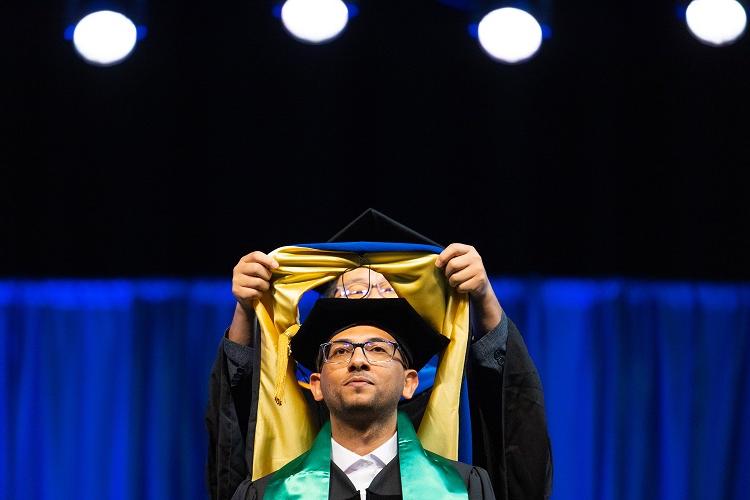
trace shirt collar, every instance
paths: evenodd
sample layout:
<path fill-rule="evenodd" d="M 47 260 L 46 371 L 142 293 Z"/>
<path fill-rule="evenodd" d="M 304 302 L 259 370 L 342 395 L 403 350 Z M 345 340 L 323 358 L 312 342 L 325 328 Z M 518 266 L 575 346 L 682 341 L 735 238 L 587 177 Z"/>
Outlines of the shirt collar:
<path fill-rule="evenodd" d="M 382 467 L 389 463 L 397 454 L 398 449 L 397 436 L 394 432 L 393 436 L 373 451 L 364 456 L 361 456 L 344 447 L 331 438 L 331 459 L 342 471 L 346 472 L 353 464 L 362 459 L 368 459 L 373 460 L 378 466 Z"/>

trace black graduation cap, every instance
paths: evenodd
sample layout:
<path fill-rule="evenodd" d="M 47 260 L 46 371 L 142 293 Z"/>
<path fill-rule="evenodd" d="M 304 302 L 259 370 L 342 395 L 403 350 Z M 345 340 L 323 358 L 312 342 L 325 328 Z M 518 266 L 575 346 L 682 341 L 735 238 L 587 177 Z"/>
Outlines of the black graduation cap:
<path fill-rule="evenodd" d="M 348 242 L 361 241 L 411 243 L 431 245 L 441 247 L 445 246 L 432 240 L 412 229 L 402 224 L 373 208 L 369 208 L 328 240 L 328 242 Z"/>
<path fill-rule="evenodd" d="M 357 325 L 370 325 L 383 329 L 396 339 L 406 356 L 409 367 L 419 371 L 434 355 L 442 351 L 449 342 L 447 338 L 439 333 L 426 321 L 417 312 L 404 298 L 370 299 L 321 298 L 317 300 L 310 312 L 291 341 L 292 357 L 308 369 L 317 369 L 316 365 L 320 346 L 341 330 Z"/>

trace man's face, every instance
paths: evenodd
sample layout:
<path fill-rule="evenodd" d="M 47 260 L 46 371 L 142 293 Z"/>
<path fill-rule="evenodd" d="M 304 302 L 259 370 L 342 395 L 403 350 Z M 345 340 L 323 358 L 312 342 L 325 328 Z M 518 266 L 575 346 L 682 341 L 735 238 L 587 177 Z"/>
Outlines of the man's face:
<path fill-rule="evenodd" d="M 320 372 L 311 375 L 310 382 L 312 393 L 316 400 L 325 402 L 332 414 L 344 420 L 348 418 L 358 419 L 396 411 L 397 405 L 401 397 L 411 398 L 418 385 L 418 376 L 415 370 L 405 368 L 399 360 L 403 360 L 401 351 L 396 351 L 394 359 L 389 362 L 381 364 L 373 364 L 368 361 L 362 349 L 358 347 L 354 351 L 348 364 L 323 363 Z M 374 326 L 357 325 L 340 332 L 330 339 L 355 343 L 383 340 L 395 342 L 394 338 L 386 332 Z"/>
<path fill-rule="evenodd" d="M 334 297 L 338 298 L 342 298 L 346 296 L 350 298 L 397 298 L 398 296 L 389 281 L 382 274 L 367 267 L 360 267 L 344 273 L 337 280 Z"/>

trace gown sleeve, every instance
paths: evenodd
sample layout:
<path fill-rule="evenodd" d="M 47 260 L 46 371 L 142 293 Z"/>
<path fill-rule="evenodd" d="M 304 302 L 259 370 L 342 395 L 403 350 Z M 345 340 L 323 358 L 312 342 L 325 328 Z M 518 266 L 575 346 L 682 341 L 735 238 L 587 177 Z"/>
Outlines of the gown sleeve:
<path fill-rule="evenodd" d="M 205 422 L 209 440 L 206 469 L 206 480 L 210 498 L 214 500 L 230 500 L 238 485 L 248 476 L 249 465 L 248 456 L 252 457 L 252 449 L 248 449 L 246 443 L 251 442 L 248 437 L 250 422 L 253 388 L 253 367 L 256 350 L 247 346 L 239 346 L 230 342 L 225 335 L 219 346 L 209 379 L 209 398 L 205 415 Z"/>
<path fill-rule="evenodd" d="M 487 470 L 497 499 L 532 500 L 542 500 L 550 497 L 552 480 L 552 455 L 546 420 L 543 391 L 540 378 L 519 330 L 504 313 L 500 326 L 471 345 L 469 361 L 469 384 L 473 441 L 473 463 Z M 505 346 L 501 344 L 504 336 Z"/>

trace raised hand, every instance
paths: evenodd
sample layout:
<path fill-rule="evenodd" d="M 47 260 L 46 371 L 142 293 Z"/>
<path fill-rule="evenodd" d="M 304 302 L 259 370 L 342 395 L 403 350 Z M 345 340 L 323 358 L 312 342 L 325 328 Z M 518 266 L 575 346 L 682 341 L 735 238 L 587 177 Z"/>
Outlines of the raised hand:
<path fill-rule="evenodd" d="M 481 257 L 478 252 L 473 246 L 460 243 L 451 243 L 438 256 L 435 262 L 436 267 L 443 269 L 449 284 L 461 293 L 468 293 L 475 308 L 477 315 L 475 326 L 481 330 L 480 334 L 484 334 L 496 327 L 500 321 L 502 313 L 502 309 L 490 282 Z"/>

